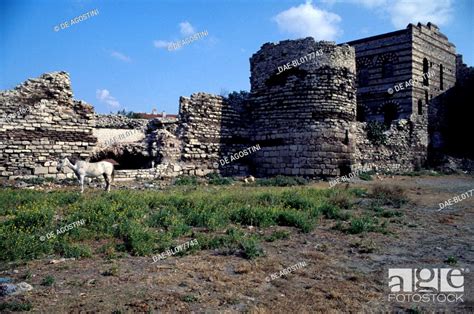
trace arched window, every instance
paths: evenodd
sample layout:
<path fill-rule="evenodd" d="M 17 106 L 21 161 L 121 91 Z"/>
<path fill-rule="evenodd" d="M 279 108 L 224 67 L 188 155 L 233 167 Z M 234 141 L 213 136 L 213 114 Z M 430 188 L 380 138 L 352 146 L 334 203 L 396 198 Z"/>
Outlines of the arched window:
<path fill-rule="evenodd" d="M 418 115 L 422 115 L 422 101 L 420 98 L 418 101 Z"/>
<path fill-rule="evenodd" d="M 444 65 L 440 64 L 440 90 L 443 90 L 444 89 L 443 76 L 443 70 L 444 72 L 443 66 Z"/>
<path fill-rule="evenodd" d="M 393 67 L 393 63 L 387 60 L 384 60 L 382 64 L 382 78 L 392 77 L 393 75 L 394 70 Z"/>
<path fill-rule="evenodd" d="M 393 103 L 388 103 L 383 106 L 384 119 L 384 124 L 389 125 L 390 125 L 392 121 L 398 118 L 397 106 Z"/>
<path fill-rule="evenodd" d="M 428 61 L 425 57 L 423 60 L 423 85 L 425 86 L 429 86 L 429 79 L 428 77 L 429 67 Z"/>
<path fill-rule="evenodd" d="M 368 68 L 362 68 L 361 70 L 360 68 L 358 82 L 360 87 L 367 86 L 369 81 L 369 72 Z"/>

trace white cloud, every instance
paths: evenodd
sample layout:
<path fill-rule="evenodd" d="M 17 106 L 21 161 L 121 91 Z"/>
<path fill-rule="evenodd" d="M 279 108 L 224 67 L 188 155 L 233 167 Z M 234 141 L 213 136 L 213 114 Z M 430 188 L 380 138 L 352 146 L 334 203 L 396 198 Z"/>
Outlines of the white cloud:
<path fill-rule="evenodd" d="M 450 0 L 438 0 L 434 1 L 430 0 L 399 0 L 392 4 L 391 8 L 389 10 L 391 17 L 391 21 L 394 26 L 400 28 L 405 27 L 410 23 L 416 24 L 419 22 L 424 23 L 431 22 L 440 26 L 445 25 L 452 19 L 453 12 L 452 1 Z"/>
<path fill-rule="evenodd" d="M 117 51 L 112 51 L 111 54 L 111 56 L 121 61 L 128 62 L 130 62 L 131 61 L 130 57 L 127 56 Z"/>
<path fill-rule="evenodd" d="M 180 29 L 180 33 L 184 36 L 186 36 L 194 34 L 195 32 L 194 28 L 189 22 L 185 21 L 179 24 Z"/>
<path fill-rule="evenodd" d="M 364 6 L 370 9 L 373 8 L 375 8 L 383 6 L 387 4 L 387 0 L 353 0 L 354 3 L 357 3 Z"/>
<path fill-rule="evenodd" d="M 154 42 L 153 40 L 153 45 L 157 48 L 161 48 L 165 49 L 169 48 L 167 47 L 172 44 L 172 42 L 161 40 L 155 40 Z"/>
<path fill-rule="evenodd" d="M 298 37 L 313 37 L 317 40 L 333 40 L 342 33 L 338 23 L 342 20 L 340 16 L 334 13 L 322 10 L 312 5 L 312 1 L 307 1 L 306 3 L 289 9 L 279 13 L 273 19 L 278 25 L 280 31 L 291 34 Z"/>
<path fill-rule="evenodd" d="M 426 24 L 427 22 L 431 22 L 440 26 L 445 25 L 451 21 L 453 14 L 453 0 L 380 0 L 322 0 L 322 2 L 330 6 L 339 3 L 353 4 L 362 6 L 384 16 L 388 15 L 393 26 L 397 28 L 404 28 L 410 23 L 416 24 L 419 22 Z"/>
<path fill-rule="evenodd" d="M 109 91 L 106 89 L 100 89 L 96 90 L 96 98 L 100 101 L 108 105 L 109 107 L 114 108 L 118 108 L 120 107 L 120 103 L 112 96 L 111 96 Z"/>

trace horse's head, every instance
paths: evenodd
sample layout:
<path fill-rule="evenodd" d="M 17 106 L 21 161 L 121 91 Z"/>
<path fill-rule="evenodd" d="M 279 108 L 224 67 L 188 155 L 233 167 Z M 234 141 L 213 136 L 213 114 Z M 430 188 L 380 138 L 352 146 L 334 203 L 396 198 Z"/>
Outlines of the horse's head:
<path fill-rule="evenodd" d="M 60 160 L 57 165 L 57 171 L 63 171 L 64 167 L 69 163 L 70 163 L 68 159 L 67 158 L 63 158 L 65 159 Z"/>

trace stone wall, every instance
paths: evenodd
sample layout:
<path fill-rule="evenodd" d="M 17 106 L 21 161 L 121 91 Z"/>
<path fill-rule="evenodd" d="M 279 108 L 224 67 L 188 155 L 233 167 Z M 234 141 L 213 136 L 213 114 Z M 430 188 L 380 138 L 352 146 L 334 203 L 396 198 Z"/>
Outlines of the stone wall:
<path fill-rule="evenodd" d="M 411 88 L 406 88 L 396 91 L 394 85 L 408 81 L 412 78 L 412 37 L 407 29 L 348 42 L 355 50 L 356 55 L 358 119 L 360 121 L 369 121 L 376 120 L 384 123 L 386 114 L 390 115 L 390 108 L 396 108 L 392 119 L 408 119 L 412 113 L 412 109 Z M 392 93 L 387 92 L 392 87 Z"/>
<path fill-rule="evenodd" d="M 177 133 L 182 142 L 181 161 L 188 166 L 186 173 L 192 175 L 204 175 L 210 172 L 216 171 L 220 171 L 227 174 L 234 173 L 246 173 L 249 169 L 242 163 L 246 160 L 240 160 L 226 167 L 219 166 L 219 160 L 230 153 L 235 152 L 249 145 L 244 120 L 244 116 L 240 114 L 242 108 L 237 107 L 240 104 L 230 104 L 224 101 L 224 97 L 201 93 L 192 94 L 190 98 L 184 97 L 180 97 L 179 126 Z"/>
<path fill-rule="evenodd" d="M 144 129 L 148 125 L 149 119 L 134 119 L 121 115 L 113 114 L 103 115 L 98 113 L 95 117 L 95 128 L 123 129 Z"/>
<path fill-rule="evenodd" d="M 0 177 L 9 178 L 35 176 L 64 178 L 65 174 L 58 174 L 55 166 L 57 161 L 62 157 L 70 156 L 83 159 L 87 158 L 96 144 L 97 140 L 93 135 L 93 128 L 94 112 L 93 107 L 81 101 L 74 101 L 69 76 L 66 72 L 56 72 L 43 75 L 35 79 L 30 79 L 12 90 L 0 92 Z"/>
<path fill-rule="evenodd" d="M 351 128 L 351 141 L 353 148 L 353 152 L 351 163 L 351 171 L 363 168 L 366 165 L 376 166 L 374 170 L 385 172 L 394 172 L 399 173 L 417 170 L 425 163 L 423 152 L 425 146 L 419 144 L 419 139 L 413 136 L 415 129 L 418 125 L 409 120 L 403 119 L 394 121 L 384 133 L 386 140 L 386 144 L 377 144 L 370 140 L 367 134 L 367 122 L 354 122 Z"/>
<path fill-rule="evenodd" d="M 352 151 L 348 141 L 349 137 L 350 123 L 355 120 L 356 109 L 355 68 L 355 58 L 354 49 L 346 45 L 338 46 L 330 42 L 315 42 L 312 37 L 300 40 L 283 41 L 276 44 L 266 43 L 251 59 L 251 131 L 249 132 L 252 142 L 258 143 L 262 149 L 255 153 L 256 174 L 260 176 L 283 175 L 318 176 L 337 176 L 347 171 L 347 165 L 350 161 Z M 292 65 L 291 69 L 280 71 L 282 66 L 289 63 Z M 304 61 L 299 65 L 293 66 L 293 60 Z"/>

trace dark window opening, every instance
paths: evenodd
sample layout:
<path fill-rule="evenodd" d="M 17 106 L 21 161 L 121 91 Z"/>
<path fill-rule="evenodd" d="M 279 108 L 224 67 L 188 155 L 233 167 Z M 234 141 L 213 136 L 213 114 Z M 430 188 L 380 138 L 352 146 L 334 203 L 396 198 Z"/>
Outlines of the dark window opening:
<path fill-rule="evenodd" d="M 427 105 L 429 101 L 429 97 L 428 92 L 429 91 L 425 90 L 425 102 Z"/>
<path fill-rule="evenodd" d="M 270 76 L 265 82 L 265 83 L 267 87 L 280 86 L 284 86 L 287 82 L 288 78 L 291 76 L 295 76 L 300 80 L 302 80 L 308 73 L 307 71 L 302 69 L 296 68 L 291 68 L 291 69 L 284 71 L 279 74 L 276 73 Z"/>
<path fill-rule="evenodd" d="M 344 144 L 347 144 L 345 145 L 349 144 L 349 131 L 347 130 L 345 130 L 345 135 Z"/>
<path fill-rule="evenodd" d="M 392 77 L 394 72 L 393 65 L 392 63 L 388 61 L 384 61 L 382 65 L 382 78 Z"/>
<path fill-rule="evenodd" d="M 397 119 L 398 117 L 397 107 L 396 104 L 392 103 L 389 103 L 385 105 L 383 109 L 384 117 L 384 124 L 388 126 L 390 125 L 392 121 Z"/>
<path fill-rule="evenodd" d="M 357 105 L 356 114 L 356 120 L 361 122 L 365 122 L 366 120 L 366 110 L 365 106 L 361 105 Z"/>
<path fill-rule="evenodd" d="M 429 86 L 429 81 L 428 74 L 429 70 L 428 61 L 425 57 L 423 60 L 423 85 L 425 86 Z"/>
<path fill-rule="evenodd" d="M 443 66 L 444 65 L 440 64 L 440 90 L 443 90 L 444 89 L 443 74 L 444 68 L 443 70 Z"/>
<path fill-rule="evenodd" d="M 360 87 L 367 86 L 369 83 L 369 71 L 367 68 L 363 68 L 359 71 L 358 84 Z"/>
<path fill-rule="evenodd" d="M 422 100 L 418 100 L 418 115 L 422 115 Z"/>

